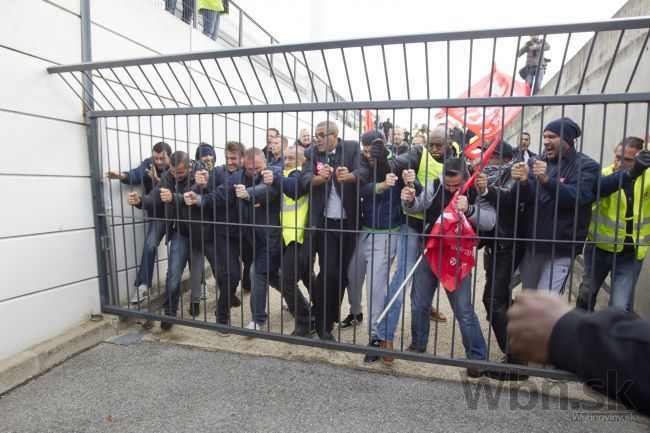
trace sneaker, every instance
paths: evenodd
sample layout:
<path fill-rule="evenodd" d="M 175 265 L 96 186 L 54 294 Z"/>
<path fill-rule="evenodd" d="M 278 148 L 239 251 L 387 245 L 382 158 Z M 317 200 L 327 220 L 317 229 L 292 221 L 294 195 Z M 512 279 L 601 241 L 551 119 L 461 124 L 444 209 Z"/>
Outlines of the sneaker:
<path fill-rule="evenodd" d="M 430 320 L 443 323 L 448 321 L 445 315 L 434 307 L 432 307 L 430 311 Z"/>
<path fill-rule="evenodd" d="M 261 331 L 261 325 L 260 325 L 253 321 L 251 321 L 246 327 L 246 329 L 259 331 L 260 329 Z"/>
<path fill-rule="evenodd" d="M 363 363 L 366 364 L 372 364 L 378 361 L 380 357 L 376 355 L 367 354 L 364 356 Z M 380 341 L 374 337 L 368 345 L 370 347 L 380 348 Z"/>
<path fill-rule="evenodd" d="M 140 286 L 134 289 L 134 293 L 130 301 L 131 304 L 138 304 L 144 300 L 145 299 L 149 297 L 149 291 L 147 286 L 145 285 L 140 285 Z"/>
<path fill-rule="evenodd" d="M 241 306 L 242 304 L 242 303 L 239 297 L 235 295 L 232 299 L 231 302 L 231 308 L 237 308 Z"/>
<path fill-rule="evenodd" d="M 283 299 L 282 304 L 282 310 L 288 311 L 289 309 L 289 308 L 286 302 Z"/>
<path fill-rule="evenodd" d="M 209 290 L 207 287 L 207 286 L 204 282 L 202 285 L 201 298 L 201 300 L 208 300 L 210 295 Z"/>
<path fill-rule="evenodd" d="M 339 329 L 347 329 L 351 327 L 359 325 L 363 320 L 363 314 L 361 313 L 357 315 L 350 314 L 342 321 L 339 324 Z"/>
<path fill-rule="evenodd" d="M 294 331 L 290 334 L 291 336 L 308 337 L 315 334 L 316 332 L 315 325 L 316 324 L 312 323 L 309 325 L 296 324 Z"/>
<path fill-rule="evenodd" d="M 171 322 L 161 321 L 160 326 L 161 330 L 165 330 L 166 331 L 171 329 L 173 325 Z"/>

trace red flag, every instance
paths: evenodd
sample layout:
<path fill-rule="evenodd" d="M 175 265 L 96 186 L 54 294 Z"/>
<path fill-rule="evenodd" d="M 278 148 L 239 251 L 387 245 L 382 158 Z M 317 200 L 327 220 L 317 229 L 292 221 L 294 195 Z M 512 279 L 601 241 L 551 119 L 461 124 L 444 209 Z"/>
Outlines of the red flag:
<path fill-rule="evenodd" d="M 487 162 L 498 144 L 498 140 L 495 140 L 485 152 L 481 165 L 454 196 L 432 228 L 425 246 L 425 256 L 431 267 L 433 272 L 438 278 L 442 286 L 450 292 L 455 291 L 460 281 L 470 273 L 475 263 L 474 248 L 478 240 L 476 233 L 464 214 L 457 209 L 454 202 L 459 193 L 464 195 L 473 184 L 476 178 Z"/>
<path fill-rule="evenodd" d="M 521 110 L 521 107 L 484 107 L 457 107 L 444 110 L 435 117 L 447 115 L 466 125 L 466 127 L 476 134 L 478 138 L 474 143 L 466 148 L 464 154 L 471 159 L 480 158 L 481 142 L 490 142 L 501 135 L 503 129 L 511 123 Z M 530 88 L 523 82 L 515 80 L 510 76 L 501 72 L 493 64 L 493 73 L 487 75 L 473 85 L 470 90 L 462 93 L 458 98 L 468 98 L 468 93 L 472 97 L 501 97 L 510 96 L 512 90 L 512 96 L 526 96 L 530 94 Z M 490 90 L 490 83 L 493 84 Z"/>
<path fill-rule="evenodd" d="M 372 131 L 372 130 L 376 129 L 375 127 L 373 118 L 370 110 L 365 110 L 365 119 L 364 117 L 365 123 L 365 128 L 364 132 Z"/>

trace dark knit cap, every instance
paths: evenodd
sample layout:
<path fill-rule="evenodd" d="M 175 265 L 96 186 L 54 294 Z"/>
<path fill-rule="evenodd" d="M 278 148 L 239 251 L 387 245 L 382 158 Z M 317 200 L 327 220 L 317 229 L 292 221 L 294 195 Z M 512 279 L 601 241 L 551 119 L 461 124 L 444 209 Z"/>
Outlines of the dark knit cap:
<path fill-rule="evenodd" d="M 571 119 L 567 117 L 555 120 L 546 125 L 543 131 L 550 131 L 561 137 L 561 139 L 569 144 L 569 145 L 574 146 L 574 140 L 579 137 L 580 137 L 582 132 L 580 127 Z"/>
<path fill-rule="evenodd" d="M 385 137 L 383 133 L 381 131 L 377 130 L 373 130 L 365 133 L 361 136 L 361 140 L 362 144 L 366 145 L 371 145 L 375 140 L 380 139 L 385 142 Z"/>
<path fill-rule="evenodd" d="M 207 143 L 203 142 L 199 145 L 199 146 L 196 151 L 195 159 L 200 160 L 203 156 L 210 155 L 215 159 L 216 157 L 213 147 Z"/>

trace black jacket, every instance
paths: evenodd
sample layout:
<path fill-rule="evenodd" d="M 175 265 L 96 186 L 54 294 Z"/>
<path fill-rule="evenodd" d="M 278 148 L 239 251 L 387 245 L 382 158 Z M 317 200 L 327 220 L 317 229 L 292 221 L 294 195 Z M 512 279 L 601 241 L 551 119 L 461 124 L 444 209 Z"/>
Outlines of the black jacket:
<path fill-rule="evenodd" d="M 149 210 L 159 206 L 164 206 L 164 215 L 167 220 L 167 240 L 171 239 L 172 233 L 177 229 L 183 236 L 190 236 L 190 231 L 192 231 L 192 240 L 198 242 L 202 239 L 201 230 L 202 224 L 190 224 L 190 220 L 199 221 L 206 221 L 205 212 L 201 208 L 194 206 L 186 206 L 183 193 L 191 191 L 196 191 L 195 182 L 195 175 L 197 171 L 205 169 L 204 163 L 197 161 L 191 161 L 191 167 L 185 179 L 178 180 L 172 175 L 170 170 L 166 171 L 154 189 L 148 194 L 143 197 L 139 207 Z M 169 189 L 172 193 L 172 203 L 167 203 L 163 202 L 160 197 L 160 189 L 163 188 Z"/>
<path fill-rule="evenodd" d="M 324 228 L 325 218 L 325 207 L 333 185 L 340 198 L 347 217 L 343 226 L 344 229 L 354 230 L 358 229 L 359 222 L 358 207 L 358 186 L 363 186 L 368 181 L 369 169 L 365 157 L 361 156 L 359 143 L 355 141 L 343 141 L 339 139 L 334 156 L 334 161 L 328 161 L 328 154 L 319 152 L 317 146 L 312 146 L 305 150 L 305 159 L 300 176 L 300 182 L 303 189 L 310 193 L 309 209 L 309 227 Z M 312 179 L 318 175 L 320 164 L 333 164 L 333 168 L 345 166 L 349 171 L 357 176 L 358 182 L 339 184 L 334 174 L 330 181 L 318 186 L 311 186 Z"/>
<path fill-rule="evenodd" d="M 594 390 L 620 401 L 628 407 L 646 415 L 650 415 L 650 370 L 647 365 L 650 358 L 650 321 L 637 319 L 633 314 L 617 308 L 609 308 L 595 313 L 586 313 L 574 310 L 566 314 L 557 322 L 552 331 L 549 342 L 549 359 L 557 367 L 574 373 L 584 380 Z"/>
<path fill-rule="evenodd" d="M 534 244 L 537 251 L 554 252 L 559 255 L 577 255 L 582 249 L 577 242 L 585 241 L 591 218 L 592 204 L 596 198 L 594 193 L 600 172 L 600 165 L 592 159 L 570 147 L 568 152 L 558 161 L 548 160 L 545 154 L 537 158 L 547 162 L 548 183 L 541 185 L 533 174 L 534 159 L 529 160 L 530 173 L 527 184 L 519 189 L 526 207 L 524 215 L 527 226 L 527 237 L 536 240 L 550 240 L 546 242 L 528 242 L 528 248 Z"/>
<path fill-rule="evenodd" d="M 152 156 L 143 160 L 139 166 L 128 171 L 122 173 L 126 175 L 125 179 L 120 179 L 121 183 L 133 186 L 134 185 L 141 185 L 142 187 L 141 195 L 144 196 L 150 193 L 156 185 L 151 177 L 147 175 L 146 170 L 153 168 L 160 179 L 166 171 L 158 169 L 155 165 Z M 149 217 L 164 218 L 164 207 L 161 205 L 157 207 L 147 209 L 147 213 Z"/>
<path fill-rule="evenodd" d="M 485 236 L 501 238 L 509 238 L 524 237 L 527 229 L 525 220 L 523 217 L 524 204 L 518 195 L 519 191 L 519 182 L 512 179 L 510 167 L 504 169 L 502 174 L 493 184 L 489 185 L 487 193 L 484 197 L 497 211 L 498 219 L 494 230 L 489 233 L 485 233 Z M 504 239 L 497 239 L 500 248 L 511 247 L 514 241 Z M 483 240 L 484 245 L 491 246 L 495 245 L 493 240 Z"/>
<path fill-rule="evenodd" d="M 246 224 L 241 227 L 243 235 L 255 251 L 254 260 L 256 273 L 264 273 L 280 268 L 280 263 L 282 234 L 280 217 L 281 203 L 281 190 L 280 170 L 275 167 L 267 167 L 274 172 L 274 180 L 272 185 L 265 185 L 260 174 L 254 178 L 247 176 L 243 168 L 232 174 L 232 185 L 241 184 L 246 186 L 250 199 L 246 200 L 236 198 L 234 188 L 230 188 L 229 200 L 234 200 L 242 224 Z"/>
<path fill-rule="evenodd" d="M 229 197 L 233 189 L 233 179 L 235 175 L 239 176 L 239 170 L 232 173 L 229 172 L 226 165 L 222 165 L 211 169 L 207 187 L 199 191 L 203 194 L 201 206 L 207 211 L 207 219 L 215 223 L 209 225 L 212 227 L 211 234 L 212 237 L 218 234 L 222 236 L 236 237 L 239 232 L 239 227 L 236 225 L 229 225 L 239 223 L 239 214 L 236 201 Z"/>
<path fill-rule="evenodd" d="M 528 152 L 529 159 L 537 156 L 537 154 L 531 151 L 530 148 L 525 151 L 523 151 L 516 146 L 517 147 L 513 147 L 513 160 L 517 162 L 525 162 L 524 152 Z"/>

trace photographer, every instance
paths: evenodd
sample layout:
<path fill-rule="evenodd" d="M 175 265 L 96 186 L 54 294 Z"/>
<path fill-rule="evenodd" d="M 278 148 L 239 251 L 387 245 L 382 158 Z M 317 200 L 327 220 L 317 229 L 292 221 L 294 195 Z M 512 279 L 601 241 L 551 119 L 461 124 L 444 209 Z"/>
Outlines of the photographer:
<path fill-rule="evenodd" d="M 525 67 L 520 70 L 520 74 L 527 84 L 531 89 L 531 95 L 535 95 L 539 90 L 543 79 L 547 64 L 551 60 L 543 56 L 550 50 L 550 46 L 544 38 L 540 40 L 538 35 L 531 35 L 529 40 L 519 49 L 518 56 L 526 55 L 526 62 Z"/>

